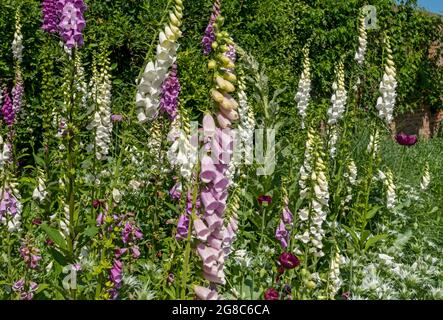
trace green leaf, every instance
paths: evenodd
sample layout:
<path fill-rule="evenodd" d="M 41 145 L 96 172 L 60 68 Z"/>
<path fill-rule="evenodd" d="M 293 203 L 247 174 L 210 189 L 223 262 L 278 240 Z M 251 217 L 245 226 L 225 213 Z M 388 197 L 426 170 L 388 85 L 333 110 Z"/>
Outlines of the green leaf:
<path fill-rule="evenodd" d="M 355 244 L 358 244 L 359 242 L 359 240 L 354 230 L 351 228 L 345 225 L 343 225 L 343 228 L 350 234 L 353 239 Z"/>
<path fill-rule="evenodd" d="M 173 211 L 177 213 L 179 213 L 179 212 L 176 206 L 173 205 L 167 202 L 165 202 L 165 205 L 171 209 Z"/>
<path fill-rule="evenodd" d="M 67 250 L 67 244 L 65 240 L 59 231 L 55 229 L 50 227 L 49 227 L 46 223 L 41 225 L 42 229 L 47 233 L 51 240 L 53 240 L 61 249 L 66 250 Z"/>
<path fill-rule="evenodd" d="M 387 238 L 389 236 L 386 234 L 378 234 L 380 235 L 376 235 L 368 239 L 365 245 L 365 249 L 364 250 L 366 251 L 372 246 L 376 244 L 377 242 Z"/>
<path fill-rule="evenodd" d="M 382 206 L 376 206 L 374 207 L 370 210 L 366 212 L 365 216 L 366 220 L 369 220 L 374 217 L 377 212 L 381 207 Z"/>
<path fill-rule="evenodd" d="M 49 252 L 57 263 L 62 266 L 64 266 L 68 264 L 68 262 L 66 258 L 61 252 L 54 248 L 50 248 L 49 251 Z"/>

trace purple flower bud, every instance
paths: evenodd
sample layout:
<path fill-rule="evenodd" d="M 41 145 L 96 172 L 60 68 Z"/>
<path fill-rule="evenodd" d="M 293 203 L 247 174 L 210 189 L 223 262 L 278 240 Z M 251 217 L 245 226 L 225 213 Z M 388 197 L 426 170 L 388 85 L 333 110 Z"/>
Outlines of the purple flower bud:
<path fill-rule="evenodd" d="M 209 54 L 212 50 L 212 44 L 215 40 L 216 38 L 214 30 L 214 25 L 217 18 L 220 14 L 220 1 L 216 0 L 213 6 L 213 12 L 212 12 L 210 20 L 205 30 L 204 35 L 202 39 L 203 53 L 205 55 L 209 55 Z"/>
<path fill-rule="evenodd" d="M 15 118 L 15 114 L 12 101 L 9 94 L 7 92 L 5 88 L 4 95 L 5 97 L 3 107 L 2 105 L 1 111 L 4 121 L 7 125 L 11 127 L 13 125 Z"/>
<path fill-rule="evenodd" d="M 397 134 L 395 138 L 397 142 L 401 145 L 407 146 L 411 146 L 417 143 L 417 139 L 418 140 L 416 135 L 408 135 L 402 132 L 399 134 Z"/>

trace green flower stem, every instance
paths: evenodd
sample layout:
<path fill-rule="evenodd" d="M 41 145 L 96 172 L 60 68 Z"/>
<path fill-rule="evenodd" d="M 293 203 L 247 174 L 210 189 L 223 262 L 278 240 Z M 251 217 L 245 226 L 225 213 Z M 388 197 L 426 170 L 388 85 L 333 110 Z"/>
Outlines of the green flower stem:
<path fill-rule="evenodd" d="M 196 213 L 196 203 L 199 189 L 198 186 L 198 177 L 194 185 L 192 204 L 193 204 L 192 212 L 189 220 L 188 235 L 187 235 L 185 252 L 184 256 L 184 260 L 182 278 L 181 299 L 184 300 L 186 299 L 186 292 L 189 273 L 189 264 L 191 253 L 191 243 L 192 233 L 193 221 L 197 218 Z M 198 166 L 196 172 L 200 171 L 199 164 Z"/>

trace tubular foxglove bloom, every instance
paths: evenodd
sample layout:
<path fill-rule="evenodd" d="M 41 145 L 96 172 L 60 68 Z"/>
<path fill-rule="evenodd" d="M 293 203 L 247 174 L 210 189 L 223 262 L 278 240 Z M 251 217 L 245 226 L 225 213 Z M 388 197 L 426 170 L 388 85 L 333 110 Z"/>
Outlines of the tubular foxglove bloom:
<path fill-rule="evenodd" d="M 379 112 L 379 117 L 383 120 L 388 124 L 392 123 L 393 117 L 393 111 L 395 106 L 396 98 L 397 94 L 396 93 L 397 82 L 395 78 L 396 76 L 396 71 L 393 59 L 391 47 L 388 39 L 386 39 L 386 45 L 387 57 L 386 61 L 385 70 L 382 81 L 380 83 L 379 91 L 381 95 L 377 100 L 376 108 Z"/>
<path fill-rule="evenodd" d="M 13 103 L 11 99 L 9 94 L 5 91 L 4 97 L 5 95 L 5 97 L 3 105 L 1 109 L 1 111 L 3 118 L 4 122 L 10 127 L 13 125 L 15 118 L 15 112 L 13 107 Z"/>
<path fill-rule="evenodd" d="M 176 61 L 176 51 L 178 47 L 177 39 L 182 35 L 179 28 L 181 25 L 181 20 L 183 16 L 183 5 L 181 0 L 175 0 L 174 10 L 169 13 L 169 21 L 159 35 L 159 42 L 157 48 L 157 52 L 155 61 L 150 61 L 146 66 L 142 74 L 141 79 L 137 79 L 138 83 L 138 90 L 136 96 L 137 117 L 139 122 L 144 123 L 150 118 L 155 118 L 158 114 L 161 101 L 162 85 L 168 77 L 168 73 L 170 69 Z"/>
<path fill-rule="evenodd" d="M 86 10 L 86 6 L 82 0 L 58 0 L 56 7 L 60 18 L 58 25 L 59 33 L 67 48 L 71 49 L 75 47 L 79 47 L 83 46 L 83 36 L 82 31 L 84 30 L 86 23 L 84 19 L 83 15 Z"/>
<path fill-rule="evenodd" d="M 421 183 L 420 182 L 420 187 L 423 191 L 427 190 L 430 184 L 431 180 L 431 178 L 429 170 L 429 165 L 426 161 L 424 172 Z"/>
<path fill-rule="evenodd" d="M 47 196 L 48 192 L 46 191 L 46 187 L 44 179 L 42 174 L 40 174 L 40 175 L 37 180 L 38 180 L 38 184 L 34 190 L 33 191 L 32 198 L 37 201 L 42 202 Z"/>
<path fill-rule="evenodd" d="M 324 257 L 322 240 L 325 233 L 322 226 L 326 218 L 328 210 L 329 195 L 328 184 L 325 173 L 326 167 L 322 159 L 324 155 L 322 151 L 321 140 L 311 128 L 308 132 L 308 138 L 306 144 L 304 163 L 300 170 L 300 194 L 301 198 L 309 198 L 310 204 L 309 208 L 302 208 L 299 212 L 299 229 L 302 232 L 294 238 L 308 245 L 309 253 L 317 257 Z"/>
<path fill-rule="evenodd" d="M 358 39 L 359 45 L 357 51 L 355 55 L 355 59 L 359 65 L 363 64 L 367 47 L 367 36 L 365 22 L 365 18 L 362 13 L 360 13 L 359 20 L 359 35 Z"/>
<path fill-rule="evenodd" d="M 178 107 L 178 100 L 179 94 L 181 89 L 178 77 L 177 76 L 177 65 L 178 64 L 174 63 L 168 76 L 163 83 L 161 89 L 161 97 L 159 107 L 160 113 L 167 113 L 172 121 L 177 117 Z"/>
<path fill-rule="evenodd" d="M 54 33 L 57 32 L 58 28 L 58 17 L 57 4 L 58 0 L 43 0 L 42 5 L 43 24 L 42 27 L 43 30 L 50 33 Z"/>
<path fill-rule="evenodd" d="M 215 22 L 217 18 L 220 14 L 220 7 L 221 5 L 220 0 L 216 0 L 213 5 L 213 10 L 211 15 L 210 20 L 205 30 L 204 35 L 201 42 L 203 47 L 203 54 L 205 55 L 209 55 L 212 50 L 212 46 L 216 39 L 215 32 Z"/>
<path fill-rule="evenodd" d="M 304 118 L 305 120 L 307 114 L 307 110 L 310 98 L 311 80 L 311 74 L 309 54 L 309 48 L 305 47 L 303 50 L 303 70 L 301 74 L 295 99 L 297 103 L 297 108 L 302 120 L 301 123 L 303 129 L 305 127 L 304 122 Z"/>

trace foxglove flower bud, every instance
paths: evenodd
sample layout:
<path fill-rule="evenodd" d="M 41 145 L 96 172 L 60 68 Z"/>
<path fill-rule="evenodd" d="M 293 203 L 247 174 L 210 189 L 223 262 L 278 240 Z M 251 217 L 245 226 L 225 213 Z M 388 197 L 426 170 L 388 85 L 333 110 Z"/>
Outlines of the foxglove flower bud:
<path fill-rule="evenodd" d="M 214 4 L 213 5 L 213 10 L 211 15 L 210 20 L 205 30 L 204 35 L 202 39 L 203 53 L 205 55 L 209 55 L 209 54 L 212 50 L 212 46 L 216 38 L 214 29 L 214 25 L 217 18 L 220 14 L 220 0 L 216 0 Z"/>
<path fill-rule="evenodd" d="M 355 60 L 356 60 L 358 64 L 362 65 L 364 61 L 366 49 L 367 47 L 367 36 L 365 22 L 365 18 L 362 13 L 360 13 L 359 20 L 359 26 L 358 31 L 359 29 L 359 38 L 358 36 L 359 45 L 357 51 L 355 55 Z"/>
<path fill-rule="evenodd" d="M 18 9 L 16 12 L 15 20 L 16 18 L 15 24 L 15 28 L 14 39 L 12 43 L 12 49 L 14 58 L 19 65 L 22 62 L 24 45 L 23 47 L 23 36 L 21 32 L 20 15 L 20 13 Z"/>

